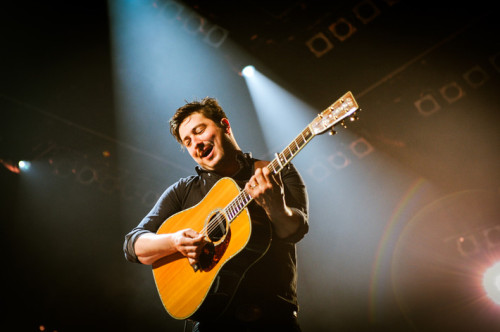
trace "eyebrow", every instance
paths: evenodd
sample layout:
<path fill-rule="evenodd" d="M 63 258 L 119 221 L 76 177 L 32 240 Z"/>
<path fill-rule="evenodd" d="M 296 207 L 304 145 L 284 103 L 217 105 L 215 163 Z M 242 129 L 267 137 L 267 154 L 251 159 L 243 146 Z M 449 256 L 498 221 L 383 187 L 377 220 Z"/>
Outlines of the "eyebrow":
<path fill-rule="evenodd" d="M 189 133 L 197 134 L 196 133 L 196 131 L 199 127 L 204 126 L 206 127 L 206 124 L 204 123 L 200 123 L 198 124 L 192 128 L 191 129 Z M 188 139 L 189 139 L 188 135 L 186 136 L 182 139 L 182 142 L 184 142 Z"/>

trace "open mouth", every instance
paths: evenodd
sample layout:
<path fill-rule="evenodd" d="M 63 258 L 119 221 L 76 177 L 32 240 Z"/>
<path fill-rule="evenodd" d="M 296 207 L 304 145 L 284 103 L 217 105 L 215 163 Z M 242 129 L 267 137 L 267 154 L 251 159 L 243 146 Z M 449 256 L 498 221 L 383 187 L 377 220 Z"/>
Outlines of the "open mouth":
<path fill-rule="evenodd" d="M 202 151 L 200 155 L 201 155 L 202 158 L 204 158 L 208 156 L 209 156 L 213 149 L 213 146 L 210 145 L 208 146 Z"/>

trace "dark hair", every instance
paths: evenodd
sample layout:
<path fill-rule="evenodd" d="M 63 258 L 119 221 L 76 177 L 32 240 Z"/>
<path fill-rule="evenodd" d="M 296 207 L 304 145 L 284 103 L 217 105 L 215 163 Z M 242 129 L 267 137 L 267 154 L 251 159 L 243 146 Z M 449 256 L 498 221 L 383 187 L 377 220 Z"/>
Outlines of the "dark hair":
<path fill-rule="evenodd" d="M 181 145 L 182 143 L 179 133 L 179 127 L 182 122 L 189 116 L 194 113 L 200 113 L 206 117 L 212 120 L 218 126 L 222 127 L 221 121 L 223 118 L 227 118 L 225 113 L 215 98 L 206 97 L 199 101 L 195 100 L 191 102 L 188 102 L 183 106 L 177 109 L 175 113 L 169 121 L 171 133 Z"/>

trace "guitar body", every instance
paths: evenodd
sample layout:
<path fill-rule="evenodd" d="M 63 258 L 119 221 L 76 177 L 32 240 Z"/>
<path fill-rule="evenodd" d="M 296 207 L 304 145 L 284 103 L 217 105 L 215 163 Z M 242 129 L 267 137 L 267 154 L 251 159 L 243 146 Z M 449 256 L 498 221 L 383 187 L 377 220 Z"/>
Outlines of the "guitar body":
<path fill-rule="evenodd" d="M 178 319 L 215 320 L 223 314 L 233 298 L 247 270 L 267 252 L 271 242 L 271 224 L 267 221 L 251 220 L 247 207 L 253 198 L 244 191 L 243 192 L 231 178 L 220 179 L 198 205 L 169 217 L 158 229 L 157 234 L 173 233 L 190 227 L 210 240 L 204 247 L 198 263 L 193 267 L 181 253 L 166 256 L 153 264 L 153 272 L 158 292 L 165 308 L 172 317 Z M 359 107 L 351 92 L 348 92 L 322 112 L 271 162 L 265 166 L 274 174 L 278 174 L 312 138 L 329 130 L 339 123 L 345 126 L 344 119 L 348 118 L 353 122 L 356 118 L 355 113 Z"/>
<path fill-rule="evenodd" d="M 224 312 L 234 295 L 246 271 L 258 260 L 263 256 L 269 247 L 271 239 L 271 227 L 268 222 L 262 223 L 252 222 L 247 207 L 230 223 L 226 220 L 223 208 L 229 204 L 240 192 L 238 185 L 230 178 L 223 178 L 217 182 L 201 202 L 195 206 L 180 212 L 167 219 L 158 229 L 157 234 L 173 233 L 183 229 L 190 228 L 201 233 L 214 229 L 216 235 L 204 249 L 198 265 L 194 267 L 190 265 L 186 257 L 178 253 L 161 259 L 153 264 L 153 273 L 159 295 L 165 308 L 170 315 L 177 319 L 214 320 Z"/>

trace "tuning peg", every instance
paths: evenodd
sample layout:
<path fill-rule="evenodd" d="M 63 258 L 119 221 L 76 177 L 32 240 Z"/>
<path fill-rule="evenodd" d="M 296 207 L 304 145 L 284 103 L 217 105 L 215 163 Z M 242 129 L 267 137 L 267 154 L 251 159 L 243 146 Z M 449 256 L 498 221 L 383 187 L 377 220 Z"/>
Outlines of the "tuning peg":
<path fill-rule="evenodd" d="M 351 118 L 349 118 L 351 122 L 353 122 L 359 120 L 359 116 L 358 115 L 354 113 L 354 114 L 349 117 Z"/>
<path fill-rule="evenodd" d="M 332 136 L 336 134 L 336 132 L 333 128 L 329 131 L 329 135 Z"/>

